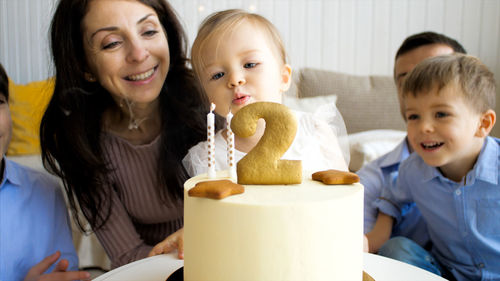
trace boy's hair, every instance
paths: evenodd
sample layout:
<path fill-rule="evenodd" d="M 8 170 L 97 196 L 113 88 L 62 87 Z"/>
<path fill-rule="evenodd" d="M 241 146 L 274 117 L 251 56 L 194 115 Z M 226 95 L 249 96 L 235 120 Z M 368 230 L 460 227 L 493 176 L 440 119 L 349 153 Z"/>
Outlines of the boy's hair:
<path fill-rule="evenodd" d="M 496 90 L 496 86 L 493 73 L 477 58 L 472 56 L 461 54 L 452 54 L 428 58 L 417 65 L 409 74 L 405 80 L 402 91 L 403 97 L 410 95 L 416 96 L 429 92 L 433 87 L 437 87 L 438 92 L 450 83 L 454 83 L 462 89 L 463 96 L 471 105 L 474 110 L 479 113 L 483 113 L 489 109 L 495 108 Z"/>
<path fill-rule="evenodd" d="M 452 48 L 455 53 L 461 53 L 466 54 L 466 51 L 462 45 L 455 40 L 445 35 L 433 32 L 428 31 L 420 33 L 409 36 L 405 39 L 399 48 L 396 54 L 395 59 L 402 55 L 415 49 L 422 46 L 432 44 L 441 44 L 446 45 Z"/>
<path fill-rule="evenodd" d="M 0 93 L 2 93 L 8 101 L 9 93 L 9 83 L 7 74 L 2 65 L 1 63 L 0 66 Z"/>
<path fill-rule="evenodd" d="M 247 20 L 256 25 L 262 28 L 269 38 L 274 44 L 279 55 L 285 65 L 287 56 L 283 42 L 279 33 L 275 26 L 268 20 L 262 16 L 239 9 L 230 9 L 213 13 L 206 18 L 201 24 L 191 50 L 191 60 L 193 69 L 196 75 L 200 77 L 201 72 L 204 67 L 204 63 L 201 57 L 201 52 L 208 41 L 219 35 L 219 38 L 227 33 L 232 31 L 244 21 Z"/>

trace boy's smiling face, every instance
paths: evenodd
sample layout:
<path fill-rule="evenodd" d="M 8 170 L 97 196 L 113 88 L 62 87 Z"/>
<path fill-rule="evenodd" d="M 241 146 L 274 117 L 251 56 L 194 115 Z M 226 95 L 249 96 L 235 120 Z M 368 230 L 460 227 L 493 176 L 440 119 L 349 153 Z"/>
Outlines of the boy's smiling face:
<path fill-rule="evenodd" d="M 480 125 L 482 114 L 476 112 L 467 104 L 460 87 L 452 82 L 438 92 L 437 86 L 427 93 L 419 93 L 416 98 L 412 93 L 406 94 L 404 102 L 406 111 L 408 138 L 411 145 L 428 165 L 440 168 L 443 174 L 452 180 L 459 181 L 473 166 L 481 150 L 484 138 L 476 136 Z"/>
<path fill-rule="evenodd" d="M 0 92 L 0 152 L 2 157 L 6 153 L 9 145 L 12 134 L 12 122 L 10 113 L 9 106 L 7 99 L 4 94 Z"/>

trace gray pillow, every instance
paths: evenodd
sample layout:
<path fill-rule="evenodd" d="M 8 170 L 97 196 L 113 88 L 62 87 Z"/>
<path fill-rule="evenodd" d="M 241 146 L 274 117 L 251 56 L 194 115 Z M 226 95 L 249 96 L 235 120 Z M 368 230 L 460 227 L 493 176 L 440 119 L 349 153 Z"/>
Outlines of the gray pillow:
<path fill-rule="evenodd" d="M 309 68 L 304 68 L 300 70 L 298 82 L 297 83 L 297 95 L 300 97 L 306 97 L 332 95 L 337 95 L 337 106 L 345 121 L 348 134 L 369 130 L 382 129 L 405 130 L 407 129 L 400 113 L 396 89 L 392 77 L 388 76 L 358 76 L 338 72 Z"/>

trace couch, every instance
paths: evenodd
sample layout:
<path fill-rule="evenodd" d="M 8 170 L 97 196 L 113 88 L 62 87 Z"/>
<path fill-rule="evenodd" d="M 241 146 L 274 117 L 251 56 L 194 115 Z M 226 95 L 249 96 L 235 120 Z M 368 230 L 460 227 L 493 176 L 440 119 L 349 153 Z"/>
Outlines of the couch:
<path fill-rule="evenodd" d="M 339 72 L 310 68 L 302 68 L 293 75 L 294 83 L 285 96 L 284 103 L 293 108 L 312 111 L 323 104 L 329 102 L 335 102 L 344 120 L 349 140 L 350 158 L 349 169 L 355 172 L 368 162 L 382 155 L 391 150 L 406 136 L 406 127 L 401 115 L 396 89 L 392 76 L 360 76 L 347 74 Z"/>
<path fill-rule="evenodd" d="M 290 89 L 285 95 L 284 103 L 290 107 L 311 112 L 321 105 L 335 102 L 345 122 L 349 140 L 350 160 L 349 170 L 356 171 L 366 163 L 387 152 L 396 146 L 405 136 L 405 125 L 400 114 L 396 91 L 392 77 L 386 76 L 357 76 L 338 72 L 309 68 L 305 68 L 293 72 L 293 83 Z M 38 136 L 38 128 L 42 114 L 50 98 L 53 80 L 35 82 L 25 85 L 17 85 L 11 81 L 10 107 L 14 125 L 13 137 L 6 157 L 38 170 L 44 171 L 40 156 L 40 150 Z M 84 235 L 73 225 L 74 242 L 79 255 L 81 268 L 95 267 L 109 269 L 110 265 L 109 260 L 94 235 Z"/>

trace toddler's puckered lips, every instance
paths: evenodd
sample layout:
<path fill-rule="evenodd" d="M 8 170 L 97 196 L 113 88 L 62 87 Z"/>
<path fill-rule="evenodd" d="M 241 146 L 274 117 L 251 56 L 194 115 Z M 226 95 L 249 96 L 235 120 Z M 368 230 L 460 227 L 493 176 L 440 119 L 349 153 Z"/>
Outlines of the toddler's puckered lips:
<path fill-rule="evenodd" d="M 149 79 L 155 72 L 158 67 L 158 65 L 156 65 L 156 66 L 146 71 L 139 73 L 126 76 L 126 77 L 123 78 L 128 81 L 141 81 Z"/>
<path fill-rule="evenodd" d="M 236 105 L 241 105 L 247 103 L 250 98 L 250 96 L 242 93 L 235 93 L 233 97 L 232 103 Z"/>
<path fill-rule="evenodd" d="M 424 150 L 431 151 L 439 149 L 440 147 L 444 145 L 444 142 L 436 142 L 432 141 L 434 142 L 423 142 L 422 141 L 421 146 Z"/>

